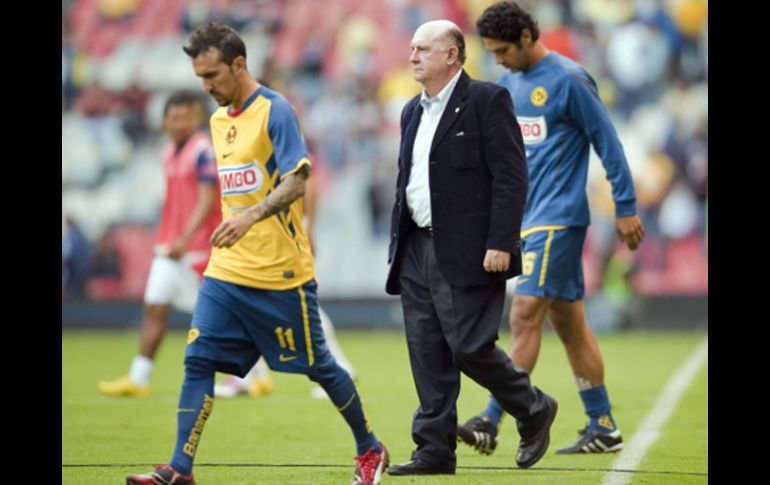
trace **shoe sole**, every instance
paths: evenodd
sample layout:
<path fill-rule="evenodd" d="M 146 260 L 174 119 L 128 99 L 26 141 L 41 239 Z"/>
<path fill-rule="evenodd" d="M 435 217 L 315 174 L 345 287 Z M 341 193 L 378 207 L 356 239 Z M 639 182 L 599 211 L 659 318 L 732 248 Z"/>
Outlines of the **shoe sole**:
<path fill-rule="evenodd" d="M 144 482 L 137 481 L 130 477 L 127 477 L 126 480 L 126 485 L 143 485 Z"/>
<path fill-rule="evenodd" d="M 533 459 L 527 464 L 522 464 L 517 461 L 518 467 L 524 469 L 529 468 L 538 462 L 545 454 L 550 444 L 550 429 L 554 421 L 558 411 L 558 403 L 555 399 L 551 398 L 550 399 L 554 406 L 554 410 L 546 424 L 545 427 L 547 435 L 546 439 L 545 444 L 542 448 L 540 453 Z"/>
<path fill-rule="evenodd" d="M 599 454 L 616 453 L 622 450 L 624 446 L 623 441 L 606 449 L 598 451 L 585 451 L 581 449 L 573 451 L 567 449 L 563 449 L 557 450 L 556 454 L 562 455 L 583 454 Z"/>
<path fill-rule="evenodd" d="M 139 481 L 132 477 L 134 476 L 127 476 L 126 479 L 126 485 L 144 485 L 148 482 L 145 481 Z M 157 484 L 160 482 L 158 482 L 153 479 L 153 484 Z M 144 480 L 144 477 L 138 477 L 143 479 Z M 192 485 L 195 485 L 194 481 Z"/>
<path fill-rule="evenodd" d="M 435 471 L 415 473 L 405 473 L 393 472 L 392 468 L 389 468 L 387 471 L 388 474 L 394 476 L 408 476 L 431 475 L 455 475 L 455 471 Z"/>
<path fill-rule="evenodd" d="M 424 472 L 416 473 L 401 473 L 397 471 L 394 472 L 392 467 L 386 466 L 387 474 L 395 476 L 406 476 L 429 475 L 455 475 L 455 470 L 433 470 Z"/>

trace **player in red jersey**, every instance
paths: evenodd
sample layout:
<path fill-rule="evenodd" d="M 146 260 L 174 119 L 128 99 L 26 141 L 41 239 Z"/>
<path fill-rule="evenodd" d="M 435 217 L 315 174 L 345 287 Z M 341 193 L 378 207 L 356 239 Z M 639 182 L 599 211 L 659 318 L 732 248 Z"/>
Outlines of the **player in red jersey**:
<path fill-rule="evenodd" d="M 150 380 L 154 366 L 154 356 L 165 334 L 167 313 L 172 306 L 180 310 L 192 313 L 196 301 L 202 273 L 208 260 L 211 248 L 209 237 L 221 221 L 220 199 L 217 184 L 216 162 L 209 136 L 202 129 L 207 118 L 203 100 L 196 92 L 180 91 L 170 96 L 164 108 L 163 127 L 171 141 L 164 150 L 163 169 L 166 182 L 166 195 L 163 207 L 155 253 L 144 297 L 144 318 L 141 326 L 139 351 L 133 360 L 128 374 L 112 381 L 103 381 L 98 384 L 99 392 L 109 396 L 127 396 L 144 397 L 150 394 Z"/>

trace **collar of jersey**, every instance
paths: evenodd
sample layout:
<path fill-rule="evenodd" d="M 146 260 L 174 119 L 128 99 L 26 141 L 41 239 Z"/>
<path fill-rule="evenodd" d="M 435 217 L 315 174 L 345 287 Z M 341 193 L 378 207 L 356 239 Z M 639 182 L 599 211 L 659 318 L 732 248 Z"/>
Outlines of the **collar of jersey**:
<path fill-rule="evenodd" d="M 249 107 L 260 93 L 262 86 L 259 86 L 255 92 L 251 94 L 244 104 L 241 109 L 237 110 L 233 110 L 232 107 L 228 107 L 227 114 L 231 117 L 236 117 L 239 115 Z"/>
<path fill-rule="evenodd" d="M 528 70 L 523 73 L 530 75 L 538 73 L 542 69 L 548 64 L 551 64 L 555 58 L 554 53 L 555 51 L 552 50 L 545 56 L 534 66 Z"/>

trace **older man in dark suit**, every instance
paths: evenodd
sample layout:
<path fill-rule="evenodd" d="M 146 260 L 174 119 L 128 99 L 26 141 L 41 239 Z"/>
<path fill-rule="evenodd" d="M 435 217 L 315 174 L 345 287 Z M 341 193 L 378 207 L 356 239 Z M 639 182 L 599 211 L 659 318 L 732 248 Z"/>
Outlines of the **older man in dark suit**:
<path fill-rule="evenodd" d="M 505 281 L 521 273 L 519 234 L 527 191 L 528 178 L 522 138 L 507 90 L 494 84 L 472 80 L 461 68 L 466 56 L 463 34 L 454 23 L 440 19 L 420 25 L 412 38 L 410 59 L 416 80 L 424 86 L 423 92 L 407 103 L 401 116 L 401 141 L 396 202 L 393 211 L 387 292 L 401 295 L 411 367 L 420 404 L 413 417 L 412 435 L 417 447 L 408 463 L 390 466 L 391 475 L 453 474 L 456 467 L 456 400 L 459 393 L 461 371 L 489 390 L 507 412 L 516 417 L 521 439 L 516 459 L 518 467 L 529 468 L 543 456 L 549 444 L 549 432 L 557 410 L 557 401 L 531 385 L 527 372 L 515 366 L 505 352 L 496 345 L 505 297 Z"/>

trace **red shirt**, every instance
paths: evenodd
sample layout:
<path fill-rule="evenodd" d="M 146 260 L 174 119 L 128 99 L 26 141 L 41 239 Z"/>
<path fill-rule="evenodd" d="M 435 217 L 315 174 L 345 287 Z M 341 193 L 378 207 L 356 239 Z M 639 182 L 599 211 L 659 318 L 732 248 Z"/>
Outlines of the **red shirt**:
<path fill-rule="evenodd" d="M 166 180 L 166 193 L 159 228 L 157 245 L 167 248 L 183 235 L 198 201 L 198 183 L 217 184 L 216 160 L 210 140 L 204 133 L 197 132 L 186 141 L 182 147 L 178 148 L 171 142 L 164 151 L 163 164 L 164 176 Z M 202 273 L 209 256 L 211 248 L 209 238 L 221 220 L 220 197 L 217 193 L 216 206 L 203 224 L 192 236 L 187 246 L 185 257 L 191 260 L 195 269 Z"/>

